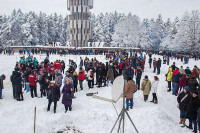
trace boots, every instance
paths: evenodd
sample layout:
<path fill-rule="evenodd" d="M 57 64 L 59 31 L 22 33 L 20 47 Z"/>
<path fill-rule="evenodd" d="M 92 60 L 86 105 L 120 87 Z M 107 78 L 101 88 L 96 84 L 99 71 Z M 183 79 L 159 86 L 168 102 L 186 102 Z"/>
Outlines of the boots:
<path fill-rule="evenodd" d="M 186 123 L 186 119 L 182 119 L 182 124 L 184 124 L 180 127 L 185 127 L 186 126 L 185 121 Z"/>
<path fill-rule="evenodd" d="M 154 104 L 158 104 L 158 100 L 157 102 L 155 99 Z"/>
<path fill-rule="evenodd" d="M 181 117 L 180 120 L 179 124 L 183 124 L 183 119 Z"/>

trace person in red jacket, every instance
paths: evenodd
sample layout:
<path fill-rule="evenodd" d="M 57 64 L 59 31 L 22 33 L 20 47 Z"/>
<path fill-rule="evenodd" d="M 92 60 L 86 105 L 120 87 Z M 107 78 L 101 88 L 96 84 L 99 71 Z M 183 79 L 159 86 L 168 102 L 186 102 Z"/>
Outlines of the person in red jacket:
<path fill-rule="evenodd" d="M 34 71 L 31 71 L 31 73 L 28 78 L 29 80 L 29 84 L 31 91 L 31 97 L 34 98 L 33 93 L 33 91 L 36 98 L 37 96 L 37 87 L 36 89 L 37 83 L 37 78 Z"/>
<path fill-rule="evenodd" d="M 128 68 L 129 64 L 128 58 L 125 62 L 125 68 Z"/>
<path fill-rule="evenodd" d="M 179 92 L 177 93 L 180 93 L 183 87 L 184 88 L 186 85 L 186 75 L 185 73 L 181 79 L 180 78 L 179 85 Z"/>
<path fill-rule="evenodd" d="M 192 77 L 194 74 L 195 77 L 199 79 L 199 71 L 197 70 L 197 66 L 195 65 L 190 76 Z"/>
<path fill-rule="evenodd" d="M 145 60 L 142 60 L 142 64 L 141 62 L 142 67 L 141 68 L 144 73 L 145 64 Z"/>
<path fill-rule="evenodd" d="M 55 69 L 61 70 L 59 69 L 61 69 L 61 65 L 59 61 L 57 59 L 56 62 L 54 64 Z"/>
<path fill-rule="evenodd" d="M 85 81 L 85 73 L 83 69 L 82 70 L 82 66 L 79 71 L 78 78 L 81 90 L 83 90 L 83 84 L 82 86 L 84 79 Z"/>
<path fill-rule="evenodd" d="M 46 64 L 44 64 L 44 71 L 48 72 L 46 71 L 48 71 L 48 65 Z"/>
<path fill-rule="evenodd" d="M 48 71 L 50 75 L 50 81 L 56 80 L 55 79 L 55 69 L 56 71 L 54 64 L 52 62 L 48 69 Z"/>

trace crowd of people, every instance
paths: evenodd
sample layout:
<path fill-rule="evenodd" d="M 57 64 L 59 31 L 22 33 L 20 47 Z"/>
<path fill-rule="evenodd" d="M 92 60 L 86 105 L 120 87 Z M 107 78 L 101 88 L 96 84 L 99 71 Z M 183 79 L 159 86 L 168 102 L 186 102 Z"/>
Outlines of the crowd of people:
<path fill-rule="evenodd" d="M 187 64 L 192 57 L 198 60 L 197 55 L 180 55 L 169 51 L 160 54 L 160 58 L 156 59 L 151 56 L 158 53 L 155 51 L 138 52 L 118 51 L 116 52 L 112 52 L 105 57 L 110 60 L 106 62 L 101 62 L 94 58 L 90 59 L 86 57 L 84 60 L 81 56 L 80 58 L 80 62 L 74 62 L 73 60 L 69 60 L 67 68 L 65 60 L 60 60 L 50 61 L 48 55 L 41 63 L 34 57 L 29 54 L 27 57 L 24 56 L 20 58 L 19 63 L 18 61 L 10 78 L 13 89 L 13 98 L 19 101 L 23 101 L 23 88 L 27 93 L 30 92 L 32 98 L 37 97 L 47 97 L 48 101 L 47 111 L 50 111 L 51 104 L 54 103 L 54 113 L 56 113 L 57 104 L 62 94 L 62 103 L 65 108 L 65 114 L 68 110 L 72 112 L 72 101 L 76 92 L 86 89 L 91 89 L 97 86 L 97 88 L 106 87 L 113 83 L 116 77 L 122 76 L 125 81 L 126 110 L 129 110 L 129 106 L 133 110 L 133 97 L 135 92 L 139 90 L 143 91 L 144 102 L 147 102 L 152 91 L 152 98 L 151 103 L 158 104 L 157 92 L 159 84 L 159 76 L 161 73 L 161 69 L 162 65 L 168 65 L 169 69 L 166 75 L 166 80 L 168 84 L 168 88 L 167 92 L 172 92 L 172 95 L 176 95 L 180 111 L 180 124 L 183 124 L 182 128 L 186 126 L 186 118 L 189 119 L 189 129 L 193 129 L 195 133 L 197 133 L 197 124 L 200 128 L 200 101 L 198 96 L 199 94 L 199 76 L 200 70 L 196 65 L 191 70 L 189 67 L 185 68 L 182 66 L 177 66 L 175 62 L 169 67 L 170 60 L 175 59 L 180 59 L 183 64 Z M 148 65 L 154 74 L 152 82 L 150 81 L 149 76 L 145 75 L 143 80 L 141 80 L 143 74 L 144 74 L 146 61 Z M 2 99 L 3 80 L 5 80 L 5 75 L 0 76 L 0 98 Z M 88 88 L 85 88 L 83 83 L 87 81 Z M 40 96 L 38 96 L 38 90 L 40 90 Z M 194 128 L 191 126 L 194 125 Z"/>
<path fill-rule="evenodd" d="M 178 107 L 180 111 L 180 120 L 179 124 L 183 124 L 182 127 L 185 127 L 186 125 L 186 117 L 189 121 L 189 125 L 187 126 L 189 129 L 193 129 L 193 133 L 197 133 L 197 124 L 198 122 L 199 130 L 200 132 L 200 108 L 199 89 L 199 75 L 200 69 L 195 65 L 193 69 L 191 71 L 189 67 L 188 67 L 184 69 L 183 66 L 177 67 L 175 62 L 173 62 L 173 65 L 169 67 L 169 70 L 167 74 L 166 75 L 166 79 L 168 83 L 168 92 L 172 91 L 172 95 L 179 96 L 177 97 Z"/>

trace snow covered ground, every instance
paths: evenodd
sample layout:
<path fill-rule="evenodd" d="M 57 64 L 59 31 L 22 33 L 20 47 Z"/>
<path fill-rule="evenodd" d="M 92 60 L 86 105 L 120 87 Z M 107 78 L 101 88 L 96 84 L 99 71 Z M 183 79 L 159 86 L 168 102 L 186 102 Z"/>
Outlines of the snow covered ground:
<path fill-rule="evenodd" d="M 16 101 L 12 99 L 12 88 L 10 84 L 4 84 L 5 88 L 3 91 L 3 100 L 0 100 L 0 133 L 33 133 L 34 117 L 34 107 L 37 107 L 36 133 L 53 133 L 62 130 L 66 130 L 65 133 L 78 133 L 78 130 L 84 133 L 109 133 L 113 125 L 117 118 L 117 114 L 112 104 L 107 102 L 98 100 L 91 97 L 87 97 L 85 93 L 95 92 L 99 92 L 99 95 L 104 97 L 111 98 L 111 86 L 103 88 L 95 88 L 92 90 L 88 90 L 86 81 L 84 81 L 84 90 L 79 92 L 75 94 L 77 98 L 73 100 L 73 104 L 72 111 L 65 113 L 64 111 L 64 107 L 61 103 L 61 101 L 58 102 L 56 115 L 53 112 L 53 104 L 50 112 L 46 112 L 48 102 L 46 98 L 36 98 L 32 99 L 29 92 L 28 94 L 24 92 L 24 101 L 20 102 Z M 165 80 L 165 75 L 168 70 L 168 65 L 162 65 L 161 72 L 159 76 L 160 80 L 158 91 L 158 105 L 148 102 L 152 99 L 152 95 L 150 95 L 149 100 L 146 104 L 143 100 L 143 96 L 141 91 L 137 91 L 134 96 L 134 109 L 130 110 L 129 113 L 133 121 L 137 128 L 140 133 L 190 133 L 191 131 L 185 128 L 181 128 L 179 124 L 179 111 L 177 107 L 176 97 L 167 92 L 167 83 Z M 12 72 L 15 64 L 19 59 L 20 55 L 10 56 L 1 55 L 0 58 L 1 63 L 0 68 L 0 74 L 5 73 L 7 78 L 4 83 L 10 83 L 9 79 Z M 79 62 L 80 56 L 70 56 L 62 57 L 54 55 L 49 57 L 51 61 L 58 59 L 64 60 L 68 62 L 69 59 Z M 126 117 L 125 126 L 126 130 L 124 131 L 127 133 L 136 133 L 130 122 Z M 142 76 L 148 75 L 151 81 L 154 75 L 153 70 L 148 67 L 147 63 L 144 75 Z M 179 61 L 175 60 L 179 68 L 182 64 L 185 67 L 189 65 L 192 69 L 195 64 L 199 64 L 200 62 L 197 62 L 192 59 L 188 65 L 184 65 Z M 119 114 L 121 110 L 122 104 L 122 99 L 120 99 L 115 105 Z M 98 60 L 105 62 L 105 56 L 95 56 Z M 35 56 L 41 61 L 46 57 L 44 56 Z M 92 59 L 94 56 L 87 56 Z M 40 92 L 38 88 L 38 95 Z M 172 64 L 173 60 L 169 63 Z M 160 56 L 154 56 L 157 58 Z M 115 133 L 117 129 L 116 127 Z"/>

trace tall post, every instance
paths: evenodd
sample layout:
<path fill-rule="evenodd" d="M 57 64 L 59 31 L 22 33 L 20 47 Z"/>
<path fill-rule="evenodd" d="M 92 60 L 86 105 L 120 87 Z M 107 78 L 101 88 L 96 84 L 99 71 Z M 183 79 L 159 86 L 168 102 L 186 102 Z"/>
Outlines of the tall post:
<path fill-rule="evenodd" d="M 125 109 L 126 111 L 125 106 L 125 80 L 124 78 L 124 82 L 123 93 L 123 115 L 122 113 L 123 117 L 122 115 L 123 122 L 123 126 L 122 133 L 124 133 L 124 129 L 125 125 L 124 126 L 125 122 Z"/>
<path fill-rule="evenodd" d="M 35 106 L 34 117 L 34 133 L 36 133 L 36 108 Z"/>

